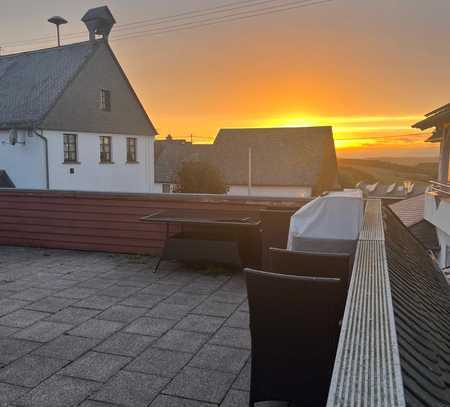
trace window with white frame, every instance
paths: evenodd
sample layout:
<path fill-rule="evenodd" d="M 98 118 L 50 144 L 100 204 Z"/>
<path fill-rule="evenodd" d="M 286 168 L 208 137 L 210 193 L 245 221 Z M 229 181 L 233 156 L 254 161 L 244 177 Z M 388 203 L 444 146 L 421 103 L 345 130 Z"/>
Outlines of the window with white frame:
<path fill-rule="evenodd" d="M 137 140 L 136 138 L 128 137 L 127 140 L 127 162 L 130 163 L 136 163 L 137 161 Z"/>
<path fill-rule="evenodd" d="M 77 134 L 63 134 L 64 150 L 64 162 L 67 163 L 71 163 L 76 162 L 78 161 Z"/>
<path fill-rule="evenodd" d="M 111 137 L 109 136 L 100 136 L 100 162 L 103 163 L 111 163 L 112 161 L 112 148 Z"/>

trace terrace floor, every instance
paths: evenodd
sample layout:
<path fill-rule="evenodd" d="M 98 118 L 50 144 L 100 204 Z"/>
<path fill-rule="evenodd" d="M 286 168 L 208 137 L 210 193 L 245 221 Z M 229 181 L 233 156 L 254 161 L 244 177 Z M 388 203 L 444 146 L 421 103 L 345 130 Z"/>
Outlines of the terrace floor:
<path fill-rule="evenodd" d="M 156 259 L 143 257 L 83 252 L 0 247 L 0 406 L 67 407 L 73 406 L 92 407 L 124 406 L 133 407 L 203 407 L 212 406 L 233 407 L 248 406 L 250 339 L 245 284 L 241 273 L 233 274 L 222 271 L 194 271 L 176 263 L 162 263 L 157 274 L 151 272 Z M 260 403 L 265 407 L 286 404 Z"/>

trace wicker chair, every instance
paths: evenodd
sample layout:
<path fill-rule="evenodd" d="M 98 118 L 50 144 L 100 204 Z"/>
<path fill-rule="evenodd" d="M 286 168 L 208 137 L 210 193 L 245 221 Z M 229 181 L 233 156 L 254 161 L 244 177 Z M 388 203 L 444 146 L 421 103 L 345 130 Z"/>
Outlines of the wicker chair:
<path fill-rule="evenodd" d="M 251 363 L 250 407 L 261 401 L 283 401 L 297 403 L 302 406 L 325 407 L 339 333 L 339 313 L 336 308 L 340 300 L 340 280 L 336 278 L 319 278 L 279 274 L 245 269 L 249 304 L 252 351 Z"/>

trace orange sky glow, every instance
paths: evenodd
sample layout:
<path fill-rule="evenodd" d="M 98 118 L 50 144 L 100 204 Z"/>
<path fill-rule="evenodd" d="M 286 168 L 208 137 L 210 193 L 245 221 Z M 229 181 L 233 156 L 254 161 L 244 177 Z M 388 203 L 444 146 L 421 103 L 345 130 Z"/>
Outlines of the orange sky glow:
<path fill-rule="evenodd" d="M 79 18 L 88 8 L 104 4 L 109 6 L 118 22 L 110 37 L 111 45 L 161 137 L 171 134 L 175 138 L 193 139 L 195 143 L 211 143 L 220 128 L 333 125 L 337 155 L 345 157 L 408 156 L 437 156 L 437 146 L 423 142 L 428 137 L 410 127 L 427 112 L 450 101 L 450 55 L 448 41 L 450 34 L 450 0 L 382 0 L 372 1 L 350 0 L 331 0 L 327 3 L 242 20 L 159 34 L 154 31 L 169 25 L 165 22 L 150 22 L 162 17 L 229 4 L 244 4 L 231 0 L 108 0 L 51 1 L 3 0 L 0 33 L 2 53 L 16 52 L 53 45 L 54 41 L 28 44 L 26 39 L 54 35 L 54 28 L 45 21 L 52 15 L 63 15 L 70 23 L 62 28 L 63 43 L 87 40 L 87 33 Z M 273 0 L 269 5 L 291 3 L 295 0 Z M 145 32 L 136 36 L 132 32 Z"/>

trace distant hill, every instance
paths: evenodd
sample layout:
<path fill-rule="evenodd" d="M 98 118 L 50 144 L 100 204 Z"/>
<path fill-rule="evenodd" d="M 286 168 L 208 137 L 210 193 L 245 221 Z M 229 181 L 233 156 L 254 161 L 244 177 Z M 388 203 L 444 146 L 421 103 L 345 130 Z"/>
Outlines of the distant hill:
<path fill-rule="evenodd" d="M 425 183 L 437 177 L 437 161 L 423 161 L 405 164 L 399 164 L 398 161 L 387 161 L 376 159 L 339 159 L 338 162 L 341 184 L 345 187 L 354 187 L 358 181 L 365 181 L 371 183 L 377 182 L 388 183 L 398 182 L 408 180 Z"/>
<path fill-rule="evenodd" d="M 419 156 L 397 157 L 383 157 L 382 156 L 378 157 L 366 158 L 369 160 L 382 161 L 394 163 L 402 165 L 410 166 L 414 166 L 423 163 L 436 163 L 439 161 L 439 157 L 435 156 Z"/>

